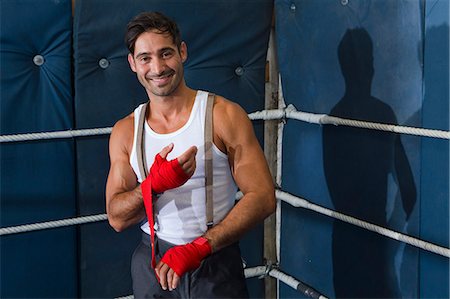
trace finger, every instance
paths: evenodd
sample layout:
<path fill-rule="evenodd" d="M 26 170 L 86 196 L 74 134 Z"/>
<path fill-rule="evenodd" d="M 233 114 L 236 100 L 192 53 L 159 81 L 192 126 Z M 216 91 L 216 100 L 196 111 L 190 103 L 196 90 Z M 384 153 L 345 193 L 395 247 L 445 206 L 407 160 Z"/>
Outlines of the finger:
<path fill-rule="evenodd" d="M 163 148 L 160 152 L 161 153 L 159 153 L 162 158 L 166 158 L 169 153 L 173 150 L 174 146 L 173 142 L 172 144 L 171 142 L 170 144 Z"/>
<path fill-rule="evenodd" d="M 159 269 L 159 271 L 158 275 L 160 279 L 160 284 L 163 290 L 167 290 L 168 286 L 167 281 L 167 273 L 170 269 L 167 265 L 163 263 Z"/>
<path fill-rule="evenodd" d="M 172 281 L 172 289 L 174 289 L 178 286 L 180 279 L 178 275 L 174 272 L 173 278 Z"/>
<path fill-rule="evenodd" d="M 192 169 L 195 168 L 196 162 L 195 157 L 194 159 L 190 159 L 186 161 L 182 164 L 181 165 L 182 169 L 187 173 Z"/>
<path fill-rule="evenodd" d="M 185 174 L 189 176 L 193 175 L 194 172 L 196 168 L 196 163 L 195 159 L 191 159 L 180 165 Z"/>
<path fill-rule="evenodd" d="M 158 282 L 159 283 L 160 283 L 159 272 L 160 274 L 160 269 L 162 265 L 161 261 L 160 263 L 159 261 L 158 263 L 155 268 L 155 270 L 154 268 L 156 278 Z"/>
<path fill-rule="evenodd" d="M 172 269 L 168 269 L 170 270 L 167 273 L 167 283 L 169 291 L 172 291 L 174 289 L 173 285 L 174 271 Z"/>
<path fill-rule="evenodd" d="M 191 147 L 178 157 L 178 162 L 182 165 L 187 161 L 191 159 L 195 159 L 195 156 L 197 152 L 197 147 L 195 146 L 191 146 Z"/>

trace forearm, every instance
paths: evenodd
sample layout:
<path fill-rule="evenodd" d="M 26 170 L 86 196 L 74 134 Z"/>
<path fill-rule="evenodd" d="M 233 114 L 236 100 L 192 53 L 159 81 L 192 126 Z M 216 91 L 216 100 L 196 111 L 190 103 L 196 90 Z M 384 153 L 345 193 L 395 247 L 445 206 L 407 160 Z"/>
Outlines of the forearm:
<path fill-rule="evenodd" d="M 116 194 L 112 197 L 107 208 L 108 219 L 110 224 L 116 231 L 120 232 L 129 227 L 142 221 L 145 217 L 145 211 L 142 196 L 142 192 L 139 184 L 137 187 L 129 191 Z"/>
<path fill-rule="evenodd" d="M 219 250 L 239 240 L 244 234 L 258 223 L 262 221 L 275 211 L 275 199 L 274 192 L 269 192 L 263 195 L 254 193 L 248 193 L 243 196 L 235 206 L 223 220 L 205 233 L 204 237 L 207 238 L 214 252 Z"/>

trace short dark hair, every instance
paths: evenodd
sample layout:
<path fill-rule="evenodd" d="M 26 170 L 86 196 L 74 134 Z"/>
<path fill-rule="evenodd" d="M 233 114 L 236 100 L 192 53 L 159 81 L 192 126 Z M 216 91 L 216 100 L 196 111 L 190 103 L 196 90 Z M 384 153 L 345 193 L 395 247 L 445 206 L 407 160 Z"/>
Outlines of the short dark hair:
<path fill-rule="evenodd" d="M 149 32 L 154 30 L 162 34 L 168 34 L 171 36 L 174 43 L 180 51 L 181 43 L 181 35 L 178 27 L 176 23 L 171 19 L 159 12 L 142 12 L 136 16 L 128 23 L 127 27 L 127 31 L 125 37 L 125 42 L 129 52 L 133 54 L 135 47 L 135 43 L 138 38 L 141 34 L 145 32 Z"/>

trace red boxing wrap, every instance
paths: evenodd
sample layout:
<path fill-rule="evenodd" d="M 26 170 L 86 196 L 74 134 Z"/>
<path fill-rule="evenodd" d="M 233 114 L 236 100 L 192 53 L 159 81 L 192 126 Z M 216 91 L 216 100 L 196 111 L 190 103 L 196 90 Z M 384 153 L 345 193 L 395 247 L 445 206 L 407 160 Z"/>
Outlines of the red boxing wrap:
<path fill-rule="evenodd" d="M 166 252 L 161 261 L 168 265 L 180 277 L 187 272 L 194 270 L 199 267 L 202 260 L 206 257 L 212 253 L 212 249 L 207 239 L 203 237 L 200 237 L 192 242 L 184 245 L 175 246 L 171 248 Z"/>
<path fill-rule="evenodd" d="M 154 162 L 150 169 L 150 172 L 147 178 L 142 182 L 141 187 L 142 195 L 150 230 L 150 235 L 152 251 L 152 268 L 155 268 L 156 262 L 154 244 L 154 230 L 153 207 L 153 200 L 158 199 L 152 195 L 155 193 L 161 193 L 167 190 L 182 186 L 190 177 L 185 173 L 177 159 L 169 161 L 157 154 Z"/>
<path fill-rule="evenodd" d="M 148 177 L 142 182 L 141 186 L 141 190 L 142 192 L 144 205 L 150 230 L 150 235 L 152 259 L 152 268 L 155 268 L 156 264 L 155 252 L 154 245 L 154 233 L 153 206 L 153 197 L 151 179 L 152 178 Z"/>
<path fill-rule="evenodd" d="M 184 172 L 177 158 L 170 161 L 168 161 L 159 154 L 156 154 L 154 162 L 150 170 L 150 175 L 152 182 L 152 191 L 155 193 L 163 193 L 164 191 L 178 187 L 184 184 L 188 180 L 190 176 Z"/>

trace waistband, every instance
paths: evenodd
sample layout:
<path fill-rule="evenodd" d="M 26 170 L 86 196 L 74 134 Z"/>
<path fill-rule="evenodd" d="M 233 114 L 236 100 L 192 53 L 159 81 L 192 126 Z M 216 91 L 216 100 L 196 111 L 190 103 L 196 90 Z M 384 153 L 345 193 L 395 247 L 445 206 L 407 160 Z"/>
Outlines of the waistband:
<path fill-rule="evenodd" d="M 165 253 L 168 249 L 174 246 L 176 246 L 176 244 L 173 244 L 158 238 L 155 235 L 155 241 L 154 239 L 155 245 L 155 253 L 156 255 Z M 151 248 L 151 246 L 150 235 L 144 232 L 142 232 L 141 238 L 141 242 L 146 246 L 150 248 Z"/>

